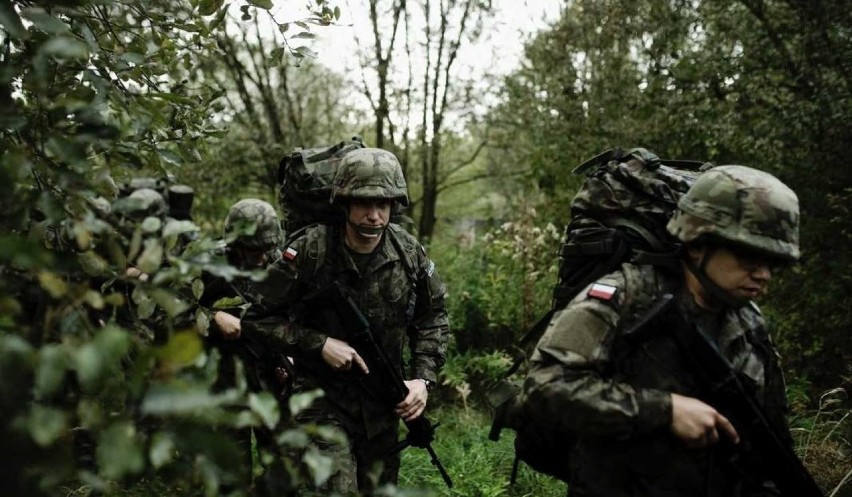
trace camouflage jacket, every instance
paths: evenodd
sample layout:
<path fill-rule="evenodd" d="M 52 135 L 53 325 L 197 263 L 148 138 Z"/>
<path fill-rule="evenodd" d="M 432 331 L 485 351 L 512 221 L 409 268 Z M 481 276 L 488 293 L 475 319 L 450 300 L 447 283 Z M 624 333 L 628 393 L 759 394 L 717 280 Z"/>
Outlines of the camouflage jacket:
<path fill-rule="evenodd" d="M 295 391 L 322 388 L 326 395 L 323 401 L 331 404 L 349 430 L 362 430 L 368 438 L 395 425 L 397 419 L 392 406 L 379 401 L 363 378 L 353 371 L 335 372 L 322 360 L 321 351 L 327 337 L 348 341 L 352 323 L 341 323 L 335 311 L 337 303 L 329 300 L 332 296 L 321 294 L 309 301 L 305 298 L 335 280 L 340 282 L 369 321 L 391 364 L 403 369 L 403 348 L 407 335 L 411 356 L 407 379 L 420 378 L 433 381 L 444 362 L 449 330 L 444 298 L 446 291 L 424 249 L 414 238 L 396 225 L 391 224 L 362 274 L 346 249 L 339 228 L 323 225 L 313 226 L 289 243 L 284 256 L 271 266 L 267 279 L 257 285 L 250 314 L 256 325 L 248 330 L 276 343 L 283 343 L 285 352 L 293 357 L 297 375 Z"/>
<path fill-rule="evenodd" d="M 759 491 L 743 490 L 741 481 L 724 463 L 719 445 L 704 449 L 689 449 L 670 432 L 671 392 L 696 397 L 701 387 L 688 362 L 667 330 L 661 327 L 639 344 L 624 348 L 619 336 L 665 292 L 679 292 L 679 279 L 652 267 L 623 264 L 620 270 L 597 281 L 615 291 L 610 299 L 598 297 L 588 290 L 582 292 L 553 318 L 532 356 L 532 365 L 524 386 L 527 405 L 541 411 L 539 419 L 550 419 L 560 429 L 578 433 L 579 439 L 571 457 L 571 495 L 610 497 L 646 495 L 663 496 L 731 496 L 764 495 Z M 713 317 L 716 343 L 748 385 L 771 419 L 784 433 L 788 433 L 784 419 L 787 407 L 783 379 L 775 350 L 769 339 L 763 317 L 754 305 L 738 308 Z M 680 302 L 690 319 L 703 319 L 687 291 L 678 293 Z"/>

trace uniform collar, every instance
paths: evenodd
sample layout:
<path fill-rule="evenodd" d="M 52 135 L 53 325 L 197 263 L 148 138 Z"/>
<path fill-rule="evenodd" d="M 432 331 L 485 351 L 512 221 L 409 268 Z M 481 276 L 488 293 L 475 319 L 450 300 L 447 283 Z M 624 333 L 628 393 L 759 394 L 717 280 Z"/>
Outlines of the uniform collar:
<path fill-rule="evenodd" d="M 371 255 L 371 259 L 366 268 L 366 273 L 371 274 L 387 264 L 400 260 L 400 256 L 393 243 L 389 238 L 392 234 L 390 229 L 386 229 L 379 244 Z M 345 269 L 352 271 L 364 277 L 365 275 L 361 274 L 350 252 L 346 246 L 341 232 L 339 239 L 339 251 L 342 264 Z"/>

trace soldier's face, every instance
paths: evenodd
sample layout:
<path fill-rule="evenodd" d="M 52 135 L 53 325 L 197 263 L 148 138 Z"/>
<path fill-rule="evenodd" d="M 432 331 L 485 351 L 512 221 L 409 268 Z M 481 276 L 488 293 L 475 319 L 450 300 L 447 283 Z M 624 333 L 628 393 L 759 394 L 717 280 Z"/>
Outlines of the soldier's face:
<path fill-rule="evenodd" d="M 770 258 L 758 253 L 722 246 L 718 246 L 708 252 L 707 248 L 696 249 L 696 255 L 710 255 L 704 270 L 708 277 L 722 289 L 738 299 L 754 300 L 765 293 L 772 276 L 772 272 L 775 262 Z"/>
<path fill-rule="evenodd" d="M 249 269 L 264 268 L 268 263 L 268 252 L 261 249 L 250 249 L 239 247 L 235 249 L 235 250 L 240 266 L 245 269 Z"/>
<path fill-rule="evenodd" d="M 391 209 L 391 200 L 387 199 L 351 199 L 349 203 L 348 214 L 349 224 L 359 227 L 370 228 L 378 228 L 386 226 L 389 222 Z M 381 233 L 371 234 L 365 233 L 361 231 L 356 231 L 357 235 L 367 238 L 377 238 L 381 236 Z"/>

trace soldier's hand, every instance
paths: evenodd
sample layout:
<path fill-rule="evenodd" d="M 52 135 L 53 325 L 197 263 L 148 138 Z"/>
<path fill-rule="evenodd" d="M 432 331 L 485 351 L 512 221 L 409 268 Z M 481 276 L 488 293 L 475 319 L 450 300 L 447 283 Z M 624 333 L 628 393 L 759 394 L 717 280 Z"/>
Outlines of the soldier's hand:
<path fill-rule="evenodd" d="M 428 397 L 428 391 L 425 383 L 418 379 L 403 382 L 409 391 L 405 399 L 397 405 L 395 411 L 405 421 L 410 421 L 415 419 L 421 415 L 425 409 Z"/>
<path fill-rule="evenodd" d="M 223 338 L 227 340 L 234 340 L 239 338 L 241 334 L 241 324 L 239 318 L 223 311 L 217 311 L 214 315 L 214 322 Z"/>
<path fill-rule="evenodd" d="M 362 357 L 347 342 L 330 337 L 328 337 L 323 345 L 321 353 L 323 359 L 329 367 L 336 371 L 349 371 L 355 366 L 361 369 L 365 374 L 369 374 L 368 368 Z"/>
<path fill-rule="evenodd" d="M 721 432 L 735 444 L 739 442 L 738 433 L 730 421 L 709 405 L 697 399 L 672 393 L 672 415 L 671 430 L 673 434 L 686 443 L 688 447 L 699 448 L 709 446 L 719 441 Z"/>

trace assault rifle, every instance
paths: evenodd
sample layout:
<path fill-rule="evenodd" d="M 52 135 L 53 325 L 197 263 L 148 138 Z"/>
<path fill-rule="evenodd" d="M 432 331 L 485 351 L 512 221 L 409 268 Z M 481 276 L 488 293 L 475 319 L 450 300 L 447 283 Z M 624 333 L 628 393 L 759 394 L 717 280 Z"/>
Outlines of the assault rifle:
<path fill-rule="evenodd" d="M 733 446 L 730 461 L 733 467 L 745 477 L 760 475 L 774 483 L 782 497 L 825 497 L 822 491 L 794 452 L 792 446 L 784 441 L 750 392 L 745 388 L 733 367 L 716 346 L 697 326 L 690 324 L 677 304 L 672 294 L 665 294 L 657 305 L 677 308 L 672 314 L 676 321 L 672 327 L 678 346 L 687 357 L 688 363 L 694 365 L 694 372 L 703 385 L 704 395 L 698 397 L 715 408 L 732 422 L 740 437 L 739 445 Z"/>
<path fill-rule="evenodd" d="M 350 344 L 366 362 L 373 385 L 381 385 L 381 392 L 371 391 L 372 394 L 384 399 L 393 406 L 405 399 L 410 391 L 405 385 L 401 370 L 391 364 L 384 350 L 374 337 L 371 325 L 351 296 L 347 295 L 339 282 L 335 280 L 329 287 L 335 294 L 332 299 L 335 303 L 341 323 L 346 323 L 349 327 Z M 422 414 L 418 418 L 405 422 L 408 432 L 405 438 L 399 441 L 391 453 L 396 453 L 410 446 L 426 449 L 431 457 L 431 463 L 437 468 L 448 488 L 452 488 L 452 481 L 431 445 L 438 423 L 433 424 Z"/>

